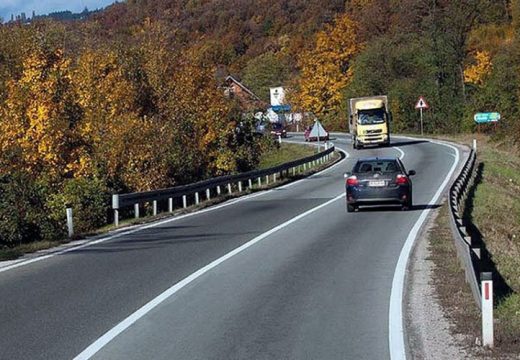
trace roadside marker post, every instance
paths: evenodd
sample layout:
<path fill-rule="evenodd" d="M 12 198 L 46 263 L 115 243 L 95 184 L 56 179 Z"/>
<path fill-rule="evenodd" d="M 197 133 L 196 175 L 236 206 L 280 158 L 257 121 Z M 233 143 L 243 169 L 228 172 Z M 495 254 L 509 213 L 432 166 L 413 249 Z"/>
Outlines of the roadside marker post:
<path fill-rule="evenodd" d="M 139 203 L 135 203 L 137 204 L 134 204 L 134 214 L 136 219 L 140 218 L 139 217 Z"/>
<path fill-rule="evenodd" d="M 73 215 L 72 208 L 68 207 L 70 208 L 66 208 L 67 221 L 68 233 L 68 237 L 70 238 L 72 237 L 74 233 L 73 222 Z"/>
<path fill-rule="evenodd" d="M 482 301 L 481 305 L 482 315 L 482 345 L 488 347 L 493 348 L 494 344 L 494 337 L 493 314 L 493 289 L 492 272 L 483 272 L 480 277 L 481 279 L 481 291 L 482 295 L 481 297 Z"/>
<path fill-rule="evenodd" d="M 477 140 L 475 139 L 473 139 L 473 149 L 476 153 L 477 149 Z"/>
<path fill-rule="evenodd" d="M 153 200 L 153 215 L 156 216 L 157 214 L 157 200 Z"/>
<path fill-rule="evenodd" d="M 173 198 L 169 198 L 168 201 L 169 208 L 169 212 L 172 213 L 173 211 Z"/>
<path fill-rule="evenodd" d="M 198 205 L 200 201 L 199 197 L 199 193 L 197 192 L 195 192 L 195 204 Z"/>
<path fill-rule="evenodd" d="M 183 195 L 182 199 L 183 201 L 183 208 L 187 208 L 187 199 L 186 195 Z"/>
<path fill-rule="evenodd" d="M 211 199 L 210 189 L 208 189 L 210 188 L 206 189 L 206 199 L 209 200 Z"/>

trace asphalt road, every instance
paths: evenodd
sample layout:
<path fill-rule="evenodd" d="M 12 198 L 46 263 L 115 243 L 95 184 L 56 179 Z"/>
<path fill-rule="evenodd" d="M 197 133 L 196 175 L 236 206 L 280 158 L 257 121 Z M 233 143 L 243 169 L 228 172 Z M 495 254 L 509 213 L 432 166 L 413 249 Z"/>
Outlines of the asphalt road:
<path fill-rule="evenodd" d="M 349 153 L 349 157 L 337 166 L 297 183 L 237 201 L 227 206 L 162 223 L 147 229 L 0 273 L 0 359 L 71 359 L 81 353 L 99 359 L 389 359 L 388 311 L 393 277 L 400 252 L 410 231 L 444 180 L 455 160 L 454 149 L 428 142 L 400 139 L 393 142 L 398 148 L 380 148 L 355 151 L 343 135 L 333 141 Z M 354 159 L 360 156 L 386 155 L 403 156 L 403 161 L 408 170 L 415 169 L 418 173 L 413 179 L 415 208 L 407 213 L 395 208 L 374 208 L 347 214 L 345 209 L 343 172 L 351 169 Z M 134 312 L 196 271 L 254 239 L 255 243 L 200 274 L 185 286 L 156 301 L 153 307 L 142 309 L 137 318 Z M 105 343 L 91 351 L 88 347 L 108 331 Z M 127 318 L 126 324 L 113 328 Z"/>

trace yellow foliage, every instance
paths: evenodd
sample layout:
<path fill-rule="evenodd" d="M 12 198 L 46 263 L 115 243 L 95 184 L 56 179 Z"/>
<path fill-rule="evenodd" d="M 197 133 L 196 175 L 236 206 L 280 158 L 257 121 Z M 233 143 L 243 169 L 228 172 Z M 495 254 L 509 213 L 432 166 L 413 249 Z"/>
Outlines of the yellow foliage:
<path fill-rule="evenodd" d="M 486 76 L 490 73 L 492 69 L 492 65 L 491 56 L 489 52 L 485 51 L 476 51 L 475 57 L 476 63 L 473 65 L 467 67 L 464 71 L 464 81 L 467 83 L 471 83 L 477 85 L 482 85 Z"/>
<path fill-rule="evenodd" d="M 337 18 L 333 24 L 317 34 L 314 48 L 303 53 L 298 60 L 301 72 L 293 100 L 296 107 L 306 111 L 310 111 L 319 116 L 326 114 L 338 112 L 342 101 L 342 91 L 352 78 L 351 61 L 354 55 L 358 53 L 361 47 L 357 40 L 357 25 L 346 15 Z"/>
<path fill-rule="evenodd" d="M 73 175 L 77 168 L 75 164 L 79 164 L 78 152 L 72 151 L 72 144 L 78 142 L 74 130 L 79 115 L 74 90 L 71 83 L 70 62 L 59 49 L 53 52 L 49 52 L 42 49 L 33 49 L 26 57 L 23 62 L 23 72 L 20 79 L 9 81 L 8 86 L 6 104 L 3 110 L 0 132 L 0 151 L 19 154 L 11 163 L 6 165 L 12 168 L 22 168 L 36 175 L 46 173 L 53 178 Z"/>

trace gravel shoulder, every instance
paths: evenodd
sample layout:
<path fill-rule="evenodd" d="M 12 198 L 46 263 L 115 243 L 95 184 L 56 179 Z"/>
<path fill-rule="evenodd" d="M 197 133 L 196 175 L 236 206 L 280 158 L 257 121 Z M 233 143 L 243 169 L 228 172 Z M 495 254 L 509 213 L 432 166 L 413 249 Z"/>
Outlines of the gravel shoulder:
<path fill-rule="evenodd" d="M 436 265 L 432 258 L 431 239 L 431 232 L 438 215 L 439 211 L 434 211 L 421 237 L 417 239 L 416 245 L 411 257 L 407 273 L 407 291 L 405 295 L 405 310 L 406 316 L 405 320 L 410 358 L 427 360 L 442 359 L 463 359 L 470 358 L 464 347 L 463 343 L 468 342 L 463 339 L 463 335 L 453 335 L 453 323 L 446 314 L 440 301 L 435 284 L 434 275 Z"/>

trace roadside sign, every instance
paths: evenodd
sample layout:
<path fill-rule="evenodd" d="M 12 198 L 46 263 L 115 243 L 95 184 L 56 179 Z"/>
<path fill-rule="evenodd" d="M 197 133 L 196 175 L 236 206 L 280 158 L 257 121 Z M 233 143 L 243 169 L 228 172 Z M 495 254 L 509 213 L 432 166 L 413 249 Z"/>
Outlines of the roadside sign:
<path fill-rule="evenodd" d="M 428 109 L 429 107 L 429 106 L 425 99 L 421 96 L 420 96 L 415 106 L 415 108 L 420 110 L 420 121 L 421 135 L 423 135 L 423 109 Z"/>
<path fill-rule="evenodd" d="M 486 113 L 478 113 L 474 115 L 474 121 L 479 124 L 484 123 L 490 123 L 497 122 L 499 121 L 501 117 L 499 113 L 497 112 L 490 112 Z"/>
<path fill-rule="evenodd" d="M 425 99 L 421 96 L 420 96 L 415 106 L 416 109 L 428 109 L 429 107 L 429 106 Z"/>

